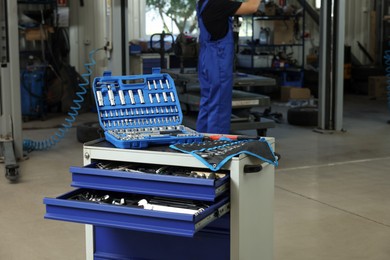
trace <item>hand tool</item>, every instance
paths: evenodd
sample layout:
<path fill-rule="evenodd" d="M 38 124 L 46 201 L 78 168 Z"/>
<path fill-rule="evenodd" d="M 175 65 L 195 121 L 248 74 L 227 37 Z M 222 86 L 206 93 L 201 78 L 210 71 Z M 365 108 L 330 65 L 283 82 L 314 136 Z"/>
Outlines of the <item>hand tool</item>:
<path fill-rule="evenodd" d="M 233 141 L 240 140 L 259 140 L 260 138 L 259 136 L 255 136 L 241 135 L 221 135 L 217 134 L 219 135 L 210 135 L 204 136 L 204 140 L 207 141 L 214 141 L 219 140 L 224 138 L 228 138 L 231 140 L 235 140 Z"/>
<path fill-rule="evenodd" d="M 163 96 L 164 102 L 168 102 L 168 98 L 167 97 L 166 92 L 161 93 L 163 94 Z"/>
<path fill-rule="evenodd" d="M 168 90 L 169 88 L 170 90 L 170 85 L 168 79 L 165 80 Z"/>
<path fill-rule="evenodd" d="M 108 93 L 109 99 L 111 106 L 115 106 L 115 99 L 114 95 L 113 90 L 112 90 L 110 85 L 107 86 L 108 90 Z"/>
<path fill-rule="evenodd" d="M 131 104 L 135 104 L 135 100 L 134 95 L 132 90 L 128 90 L 128 93 L 130 98 Z"/>
<path fill-rule="evenodd" d="M 96 91 L 96 93 L 99 107 L 100 106 L 104 106 L 103 96 L 101 91 Z"/>
<path fill-rule="evenodd" d="M 141 104 L 144 104 L 145 102 L 143 95 L 143 93 L 141 89 L 139 89 L 137 90 L 140 100 Z"/>
<path fill-rule="evenodd" d="M 158 93 L 155 94 L 157 102 L 160 103 L 161 103 L 160 97 Z"/>
<path fill-rule="evenodd" d="M 161 78 L 159 81 L 161 89 L 164 89 L 163 84 Z"/>
<path fill-rule="evenodd" d="M 170 92 L 170 95 L 172 102 L 176 102 L 175 101 L 174 93 L 172 92 Z"/>
<path fill-rule="evenodd" d="M 154 83 L 155 90 L 157 90 L 157 85 L 155 80 L 153 80 L 153 85 Z"/>
<path fill-rule="evenodd" d="M 146 199 L 142 199 L 138 202 L 138 206 L 140 206 L 144 208 L 144 209 L 151 210 L 161 211 L 175 213 L 180 213 L 184 214 L 197 215 L 203 211 L 205 210 L 202 208 L 196 210 L 176 207 L 162 206 L 164 205 L 149 204 L 147 200 Z"/>
<path fill-rule="evenodd" d="M 125 97 L 123 91 L 124 90 L 118 90 L 119 95 L 120 99 L 122 105 L 125 105 L 126 104 Z"/>

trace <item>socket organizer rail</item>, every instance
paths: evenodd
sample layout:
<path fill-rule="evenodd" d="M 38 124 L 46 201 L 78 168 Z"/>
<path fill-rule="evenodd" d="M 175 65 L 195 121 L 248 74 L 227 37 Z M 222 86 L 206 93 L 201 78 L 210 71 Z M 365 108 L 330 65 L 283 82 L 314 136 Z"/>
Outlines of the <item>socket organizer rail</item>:
<path fill-rule="evenodd" d="M 154 68 L 152 74 L 124 76 L 112 76 L 110 71 L 104 72 L 103 76 L 95 78 L 93 85 L 93 89 L 100 123 L 105 132 L 106 140 L 113 144 L 116 148 L 143 148 L 153 144 L 167 144 L 201 142 L 203 138 L 203 135 L 181 124 L 183 117 L 174 82 L 170 75 L 165 73 L 160 73 L 160 68 Z"/>

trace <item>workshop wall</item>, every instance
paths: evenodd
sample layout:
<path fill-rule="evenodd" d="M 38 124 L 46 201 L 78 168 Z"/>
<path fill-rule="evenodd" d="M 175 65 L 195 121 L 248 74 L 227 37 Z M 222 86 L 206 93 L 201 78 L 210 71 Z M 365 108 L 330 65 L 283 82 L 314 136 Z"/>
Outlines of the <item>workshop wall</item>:
<path fill-rule="evenodd" d="M 351 51 L 357 59 L 363 64 L 369 63 L 368 59 L 360 49 L 357 42 L 359 41 L 365 49 L 369 51 L 373 49 L 376 42 L 371 36 L 373 32 L 372 29 L 375 29 L 379 25 L 373 26 L 371 25 L 375 17 L 374 13 L 375 7 L 374 1 L 368 0 L 346 0 L 345 15 L 345 44 L 351 47 Z M 306 45 L 305 53 L 309 54 L 311 49 L 319 46 L 319 27 L 306 13 L 306 25 L 305 27 L 310 36 Z M 307 0 L 307 2 L 313 6 L 315 6 L 315 0 Z"/>
<path fill-rule="evenodd" d="M 105 1 L 84 0 L 83 6 L 80 5 L 80 1 L 76 0 L 70 0 L 70 35 L 71 47 L 70 62 L 80 72 L 84 72 L 84 65 L 88 60 L 88 55 L 91 50 L 104 46 L 106 42 L 107 29 L 106 22 L 106 8 Z M 128 2 L 128 39 L 135 39 L 140 38 L 144 34 L 145 16 L 145 9 L 144 0 L 133 0 Z M 109 69 L 109 62 L 105 53 L 100 51 L 96 56 L 96 64 L 93 77 L 102 75 L 102 71 Z"/>
<path fill-rule="evenodd" d="M 105 10 L 105 1 L 84 0 L 82 6 L 80 1 L 76 0 L 72 0 L 69 2 L 70 8 L 70 26 L 69 30 L 70 44 L 70 62 L 72 66 L 75 66 L 77 71 L 81 73 L 85 72 L 84 64 L 88 61 L 88 56 L 90 51 L 97 48 L 103 47 L 105 43 L 106 26 L 105 25 L 106 21 Z M 99 52 L 95 57 L 96 63 L 96 67 L 93 73 L 92 78 L 98 75 L 102 75 L 102 72 L 107 69 L 107 60 L 104 52 Z"/>
<path fill-rule="evenodd" d="M 357 42 L 359 41 L 364 47 L 366 50 L 370 50 L 375 42 L 371 40 L 370 34 L 371 30 L 370 24 L 372 11 L 375 9 L 374 4 L 375 1 L 367 0 L 346 0 L 345 29 L 345 44 L 351 46 L 351 51 L 354 55 L 362 64 L 366 64 L 370 63 L 368 59 L 360 49 Z"/>

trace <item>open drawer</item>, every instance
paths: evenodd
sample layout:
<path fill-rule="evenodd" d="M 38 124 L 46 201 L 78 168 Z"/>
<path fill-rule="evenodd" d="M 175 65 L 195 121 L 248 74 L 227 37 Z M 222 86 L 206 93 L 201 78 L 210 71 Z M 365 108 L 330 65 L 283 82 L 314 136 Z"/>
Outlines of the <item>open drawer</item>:
<path fill-rule="evenodd" d="M 83 189 L 78 189 L 55 198 L 44 198 L 44 204 L 46 204 L 46 211 L 45 218 L 49 219 L 89 224 L 98 226 L 164 234 L 188 237 L 193 237 L 195 233 L 230 211 L 229 196 L 224 196 L 219 198 L 214 202 L 205 202 L 175 199 L 144 195 L 97 190 Z M 183 204 L 189 205 L 186 208 Z M 146 199 L 147 203 L 143 203 Z"/>
<path fill-rule="evenodd" d="M 208 201 L 215 201 L 215 199 L 224 194 L 229 190 L 230 180 L 229 171 L 212 172 L 207 169 L 197 169 L 193 168 L 147 164 L 142 164 L 122 162 L 102 161 L 97 161 L 84 167 L 69 167 L 72 174 L 72 187 L 95 189 L 99 190 L 127 192 L 141 194 L 188 199 Z"/>

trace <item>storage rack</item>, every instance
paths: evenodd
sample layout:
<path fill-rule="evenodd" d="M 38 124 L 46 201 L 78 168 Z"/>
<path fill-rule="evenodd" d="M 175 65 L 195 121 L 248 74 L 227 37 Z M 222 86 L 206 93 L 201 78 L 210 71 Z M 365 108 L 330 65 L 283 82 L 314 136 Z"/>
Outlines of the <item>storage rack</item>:
<path fill-rule="evenodd" d="M 30 1 L 22 0 L 17 0 L 19 15 L 24 15 L 30 18 L 34 22 L 21 23 L 19 28 L 25 28 L 19 31 L 20 45 L 20 58 L 22 113 L 22 117 L 24 121 L 37 117 L 45 120 L 47 103 L 46 101 L 48 76 L 47 72 L 49 68 L 57 68 L 54 64 L 53 57 L 48 56 L 52 54 L 47 43 L 49 40 L 51 32 L 57 24 L 57 18 L 58 8 L 56 0 L 34 0 Z"/>
<path fill-rule="evenodd" d="M 301 87 L 303 83 L 304 73 L 305 44 L 303 36 L 305 29 L 305 6 L 303 6 L 300 14 L 282 15 L 278 15 L 254 14 L 254 15 L 245 17 L 245 19 L 251 19 L 252 34 L 250 40 L 245 44 L 239 44 L 238 55 L 242 60 L 238 62 L 237 70 L 244 71 L 257 75 L 264 75 L 275 74 L 279 76 L 282 85 L 295 86 Z M 293 23 L 293 20 L 302 19 L 299 23 L 299 32 L 298 37 L 294 35 L 294 42 L 282 42 L 274 43 L 270 41 L 265 43 L 260 43 L 260 39 L 257 41 L 261 26 L 260 22 L 274 22 L 279 21 L 285 24 L 286 27 Z M 271 56 L 275 57 L 276 51 L 281 50 L 285 53 L 287 53 L 289 49 L 302 52 L 298 56 L 297 64 L 292 65 L 286 64 L 276 64 Z M 273 55 L 264 55 L 266 60 L 265 64 L 256 64 L 256 59 L 261 57 L 263 55 L 256 55 L 256 53 L 266 53 L 268 52 Z M 250 53 L 244 56 L 239 54 L 244 49 L 250 50 Z M 244 59 L 248 56 L 249 61 Z M 271 34 L 269 39 L 273 39 Z M 288 28 L 289 30 L 293 28 Z"/>

